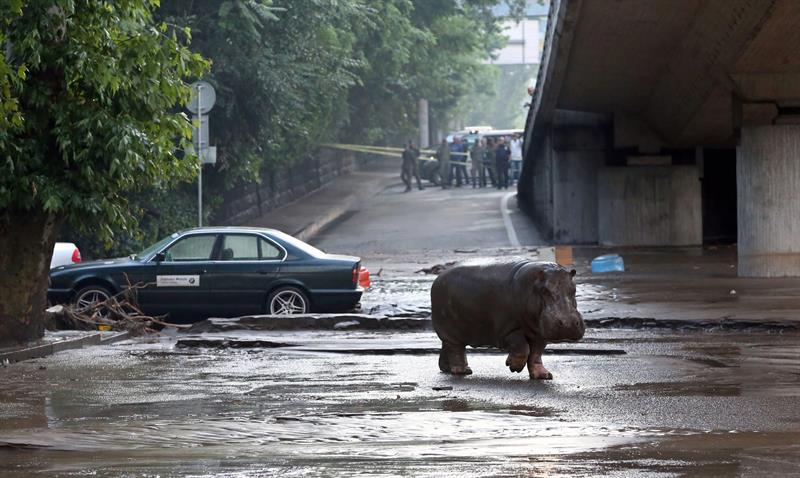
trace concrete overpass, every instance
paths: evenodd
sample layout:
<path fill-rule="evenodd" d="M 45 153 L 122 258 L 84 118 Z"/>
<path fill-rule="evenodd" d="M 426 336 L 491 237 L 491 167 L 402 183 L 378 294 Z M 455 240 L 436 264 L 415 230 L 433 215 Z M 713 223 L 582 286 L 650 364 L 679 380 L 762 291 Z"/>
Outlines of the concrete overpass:
<path fill-rule="evenodd" d="M 738 242 L 740 276 L 800 276 L 800 27 L 800 0 L 553 0 L 537 88 L 527 120 L 525 157 L 520 188 L 520 204 L 533 216 L 543 233 L 557 243 L 596 243 L 612 245 L 692 245 L 717 242 Z"/>

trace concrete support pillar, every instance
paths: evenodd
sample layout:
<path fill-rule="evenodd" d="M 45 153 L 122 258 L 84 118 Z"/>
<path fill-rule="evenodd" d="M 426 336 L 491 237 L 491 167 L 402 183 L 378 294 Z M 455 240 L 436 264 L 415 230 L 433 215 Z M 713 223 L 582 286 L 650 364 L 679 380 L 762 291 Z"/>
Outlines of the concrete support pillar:
<path fill-rule="evenodd" d="M 702 244 L 702 214 L 701 189 L 696 166 L 641 166 L 601 168 L 598 178 L 598 232 L 600 245 L 649 246 L 681 246 Z"/>
<path fill-rule="evenodd" d="M 738 275 L 744 277 L 767 277 L 800 276 L 800 200 L 797 195 L 800 190 L 800 125 L 768 125 L 742 127 L 740 145 L 737 150 L 738 240 Z"/>
<path fill-rule="evenodd" d="M 428 103 L 427 99 L 420 99 L 418 103 L 419 140 L 419 148 L 427 148 L 430 144 L 429 116 Z"/>

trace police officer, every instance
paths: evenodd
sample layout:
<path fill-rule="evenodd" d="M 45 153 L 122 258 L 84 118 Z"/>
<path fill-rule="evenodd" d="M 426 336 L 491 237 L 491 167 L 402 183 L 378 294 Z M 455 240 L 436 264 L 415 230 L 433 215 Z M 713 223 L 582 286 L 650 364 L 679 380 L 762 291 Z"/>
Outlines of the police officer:
<path fill-rule="evenodd" d="M 499 142 L 495 151 L 495 163 L 497 175 L 497 181 L 496 185 L 497 189 L 507 189 L 509 181 L 508 177 L 511 152 L 503 137 Z"/>
<path fill-rule="evenodd" d="M 483 166 L 484 146 L 483 139 L 477 138 L 470 151 L 472 186 L 474 188 L 485 186 L 485 175 Z"/>
<path fill-rule="evenodd" d="M 450 171 L 451 167 L 450 162 L 450 150 L 446 139 L 443 139 L 436 153 L 436 157 L 439 162 L 440 172 L 440 183 L 443 189 L 446 189 L 450 187 Z"/>
<path fill-rule="evenodd" d="M 488 176 L 492 187 L 495 187 L 497 183 L 495 172 L 495 154 L 496 146 L 493 138 L 487 138 L 484 151 L 483 166 L 484 171 Z M 482 185 L 486 186 L 485 180 Z"/>
<path fill-rule="evenodd" d="M 467 154 L 467 148 L 460 137 L 455 137 L 453 143 L 450 147 L 451 153 L 451 162 L 452 166 L 451 171 L 451 181 L 455 175 L 456 187 L 462 187 L 462 176 L 464 183 L 469 183 L 469 178 L 466 166 Z"/>
<path fill-rule="evenodd" d="M 420 191 L 424 189 L 421 182 L 418 165 L 418 158 L 420 154 L 419 150 L 415 146 L 410 140 L 402 153 L 402 160 L 403 158 L 401 177 L 406 186 L 405 192 L 410 192 L 412 189 L 412 178 L 415 178 Z"/>

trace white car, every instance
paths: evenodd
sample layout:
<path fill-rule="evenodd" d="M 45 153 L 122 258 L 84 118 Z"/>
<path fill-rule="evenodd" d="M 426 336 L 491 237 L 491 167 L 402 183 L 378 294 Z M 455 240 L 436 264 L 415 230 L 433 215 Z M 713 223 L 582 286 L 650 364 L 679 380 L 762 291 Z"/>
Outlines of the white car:
<path fill-rule="evenodd" d="M 50 265 L 50 269 L 60 266 L 72 264 L 81 262 L 81 254 L 75 243 L 57 242 L 54 247 Z"/>

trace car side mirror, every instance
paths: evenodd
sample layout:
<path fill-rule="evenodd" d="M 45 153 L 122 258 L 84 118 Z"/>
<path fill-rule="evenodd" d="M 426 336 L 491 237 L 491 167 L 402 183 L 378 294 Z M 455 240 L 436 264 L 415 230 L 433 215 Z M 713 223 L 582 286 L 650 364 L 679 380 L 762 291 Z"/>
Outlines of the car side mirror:
<path fill-rule="evenodd" d="M 154 256 L 153 260 L 158 263 L 165 261 L 166 257 L 166 254 L 163 252 L 159 252 Z"/>

